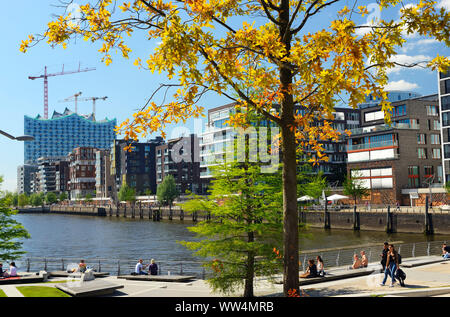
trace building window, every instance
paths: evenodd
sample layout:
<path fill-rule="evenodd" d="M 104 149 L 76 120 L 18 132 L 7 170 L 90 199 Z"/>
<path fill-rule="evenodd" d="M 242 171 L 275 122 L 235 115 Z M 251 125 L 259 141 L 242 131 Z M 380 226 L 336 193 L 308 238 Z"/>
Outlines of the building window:
<path fill-rule="evenodd" d="M 426 145 L 426 135 L 421 133 L 421 134 L 416 135 L 418 136 L 418 144 L 424 145 L 425 143 Z"/>
<path fill-rule="evenodd" d="M 419 119 L 410 119 L 410 125 L 412 129 L 419 129 Z"/>
<path fill-rule="evenodd" d="M 443 96 L 445 97 L 441 97 L 441 109 L 444 110 L 450 110 L 450 96 Z"/>
<path fill-rule="evenodd" d="M 427 157 L 427 153 L 425 148 L 419 148 L 417 149 L 418 153 L 418 158 L 421 159 L 426 159 Z"/>
<path fill-rule="evenodd" d="M 402 116 L 407 114 L 406 111 L 406 105 L 398 105 L 400 106 L 395 106 L 393 109 L 393 114 L 392 112 L 393 117 Z"/>
<path fill-rule="evenodd" d="M 434 176 L 434 171 L 433 166 L 424 166 L 424 170 L 425 172 L 424 177 L 426 178 L 430 178 Z"/>
<path fill-rule="evenodd" d="M 417 166 L 408 166 L 408 186 L 411 188 L 415 188 L 419 187 L 419 167 Z"/>
<path fill-rule="evenodd" d="M 450 158 L 450 146 L 449 144 L 445 144 L 444 147 L 444 157 L 445 159 Z"/>
<path fill-rule="evenodd" d="M 440 130 L 440 125 L 439 120 L 428 120 L 429 130 Z M 445 123 L 446 118 L 444 118 L 443 116 L 443 121 L 445 125 Z"/>
<path fill-rule="evenodd" d="M 439 145 L 440 143 L 440 135 L 438 134 L 431 134 L 430 136 L 431 142 L 431 144 L 435 145 Z"/>
<path fill-rule="evenodd" d="M 441 157 L 441 149 L 435 149 L 437 148 L 433 149 L 432 150 L 432 158 L 435 159 L 440 159 Z"/>
<path fill-rule="evenodd" d="M 440 183 L 444 182 L 443 181 L 443 170 L 442 165 L 438 165 L 440 166 L 437 166 L 437 181 Z"/>
<path fill-rule="evenodd" d="M 434 105 L 432 106 L 426 106 L 427 111 L 427 115 L 430 116 L 437 116 L 438 114 L 438 106 L 434 106 Z"/>

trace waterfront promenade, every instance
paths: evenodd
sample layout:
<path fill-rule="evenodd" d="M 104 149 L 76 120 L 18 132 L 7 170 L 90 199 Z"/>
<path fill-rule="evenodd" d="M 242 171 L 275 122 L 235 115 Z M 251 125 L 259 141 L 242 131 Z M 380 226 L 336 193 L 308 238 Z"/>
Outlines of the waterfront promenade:
<path fill-rule="evenodd" d="M 450 297 L 450 261 L 435 263 L 409 268 L 402 267 L 407 276 L 405 288 L 397 284 L 393 287 L 379 285 L 383 277 L 382 273 L 375 272 L 370 275 L 302 286 L 305 296 L 314 297 L 346 297 L 399 296 L 442 297 Z M 211 292 L 210 288 L 204 280 L 199 279 L 186 283 L 177 283 L 142 281 L 130 281 L 111 276 L 101 279 L 112 283 L 125 286 L 113 294 L 114 297 L 168 297 L 177 298 L 200 297 L 220 297 L 220 294 Z M 263 278 L 257 278 L 255 290 L 255 296 L 262 297 L 282 296 L 283 284 L 273 284 Z M 15 288 L 22 285 L 2 285 L 0 287 L 8 297 L 19 297 L 24 296 Z M 66 282 L 66 279 L 51 279 L 51 283 L 27 284 L 29 286 L 40 286 L 55 287 L 57 281 Z M 239 296 L 243 293 L 239 291 L 229 296 Z"/>

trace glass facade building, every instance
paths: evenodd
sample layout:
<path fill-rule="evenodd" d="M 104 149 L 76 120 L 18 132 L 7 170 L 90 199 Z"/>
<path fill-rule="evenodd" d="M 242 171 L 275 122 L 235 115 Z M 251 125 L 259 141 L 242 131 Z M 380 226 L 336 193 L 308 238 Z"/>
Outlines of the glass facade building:
<path fill-rule="evenodd" d="M 100 149 L 109 149 L 114 143 L 116 136 L 114 129 L 117 124 L 116 119 L 109 120 L 107 118 L 101 121 L 96 121 L 92 115 L 79 115 L 67 109 L 62 113 L 54 112 L 51 119 L 44 119 L 38 115 L 35 119 L 28 116 L 24 116 L 24 134 L 29 135 L 34 137 L 34 141 L 28 141 L 24 142 L 24 163 L 36 165 L 39 157 L 44 157 L 67 156 L 74 148 L 81 147 L 92 147 Z"/>

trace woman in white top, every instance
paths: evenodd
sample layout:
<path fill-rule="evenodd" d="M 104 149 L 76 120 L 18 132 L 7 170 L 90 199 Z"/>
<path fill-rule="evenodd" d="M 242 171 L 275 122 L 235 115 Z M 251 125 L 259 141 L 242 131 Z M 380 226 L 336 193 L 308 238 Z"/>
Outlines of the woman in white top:
<path fill-rule="evenodd" d="M 323 276 L 325 275 L 324 268 L 324 263 L 321 257 L 319 256 L 318 255 L 316 259 L 317 261 L 317 271 L 319 276 Z"/>
<path fill-rule="evenodd" d="M 10 264 L 9 271 L 4 273 L 4 277 L 15 277 L 19 276 L 17 274 L 17 269 L 15 265 L 15 262 L 11 262 Z"/>

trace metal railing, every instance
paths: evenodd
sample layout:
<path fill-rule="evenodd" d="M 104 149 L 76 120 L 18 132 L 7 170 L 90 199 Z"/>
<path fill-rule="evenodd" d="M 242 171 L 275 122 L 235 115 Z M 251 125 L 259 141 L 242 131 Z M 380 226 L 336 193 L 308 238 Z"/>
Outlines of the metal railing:
<path fill-rule="evenodd" d="M 360 251 L 364 251 L 369 261 L 369 264 L 374 263 L 380 263 L 383 246 L 381 242 L 380 245 L 375 246 L 371 245 L 372 246 L 351 247 L 334 250 L 321 251 L 321 250 L 301 252 L 299 260 L 303 271 L 307 268 L 309 259 L 316 261 L 316 257 L 319 255 L 323 259 L 325 268 L 348 266 L 353 265 L 353 255 L 356 254 L 360 257 Z M 414 258 L 424 256 L 434 256 L 442 254 L 442 245 L 446 241 L 434 241 L 430 242 L 424 242 L 408 243 L 394 244 L 395 248 L 402 257 L 402 262 L 409 258 Z"/>
<path fill-rule="evenodd" d="M 309 259 L 315 259 L 318 255 L 322 257 L 326 269 L 335 267 L 350 266 L 353 262 L 353 255 L 357 253 L 360 257 L 360 251 L 364 251 L 370 263 L 380 263 L 383 244 L 378 245 L 358 246 L 331 249 L 301 251 L 299 257 L 300 269 L 303 270 L 307 269 Z M 67 271 L 67 264 L 75 264 L 79 263 L 80 258 L 73 258 L 67 257 L 63 258 L 45 257 L 25 257 L 15 261 L 19 271 L 34 272 L 44 270 L 49 272 L 54 271 Z M 113 276 L 131 274 L 134 270 L 137 260 L 91 258 L 85 258 L 85 263 L 91 268 L 98 272 L 107 272 Z M 186 275 L 191 275 L 201 279 L 208 278 L 208 274 L 200 261 L 166 261 L 162 262 L 157 262 L 158 266 L 159 274 Z M 424 256 L 434 256 L 442 254 L 442 244 L 447 241 L 433 241 L 431 242 L 423 242 L 395 244 L 396 249 L 402 257 L 403 261 L 409 258 L 414 258 Z M 280 274 L 282 270 L 280 266 L 280 270 L 275 274 Z"/>

